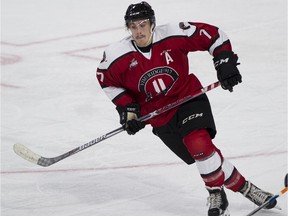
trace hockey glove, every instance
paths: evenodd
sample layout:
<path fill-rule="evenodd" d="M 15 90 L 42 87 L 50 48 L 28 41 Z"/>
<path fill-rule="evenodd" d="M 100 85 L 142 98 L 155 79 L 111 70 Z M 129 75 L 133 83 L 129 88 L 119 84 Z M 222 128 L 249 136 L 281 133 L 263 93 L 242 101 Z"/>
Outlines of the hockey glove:
<path fill-rule="evenodd" d="M 123 125 L 123 129 L 130 135 L 133 135 L 145 127 L 145 122 L 139 121 L 136 119 L 140 117 L 140 108 L 139 104 L 135 103 L 131 103 L 129 104 L 128 104 L 124 107 L 120 106 L 117 106 L 116 108 L 120 116 L 120 124 Z"/>
<path fill-rule="evenodd" d="M 231 51 L 222 51 L 222 52 L 215 56 L 213 60 L 214 62 L 215 69 L 217 70 L 217 75 L 218 79 L 220 82 L 223 89 L 228 90 L 231 92 L 233 91 L 233 87 L 238 84 L 242 82 L 242 77 L 237 67 L 240 63 L 237 63 L 238 57 L 238 56 Z"/>

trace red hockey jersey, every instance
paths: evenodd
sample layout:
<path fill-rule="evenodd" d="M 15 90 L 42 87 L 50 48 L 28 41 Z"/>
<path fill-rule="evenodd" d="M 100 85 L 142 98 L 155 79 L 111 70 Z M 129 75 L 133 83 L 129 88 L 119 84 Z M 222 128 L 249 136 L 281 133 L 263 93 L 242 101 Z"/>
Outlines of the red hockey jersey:
<path fill-rule="evenodd" d="M 128 103 L 133 102 L 139 103 L 141 108 L 141 114 L 144 115 L 186 96 L 201 88 L 201 84 L 194 74 L 189 73 L 188 53 L 196 51 L 207 51 L 213 56 L 224 50 L 231 50 L 231 44 L 225 33 L 216 27 L 205 23 L 185 22 L 167 24 L 156 27 L 153 34 L 153 44 L 150 53 L 142 53 L 135 44 L 131 36 L 111 45 L 104 51 L 103 58 L 98 67 L 96 74 L 99 82 L 104 91 L 114 104 L 124 106 Z M 148 121 L 153 127 L 161 126 L 167 123 L 176 111 L 177 107 L 167 112 L 153 118 Z"/>

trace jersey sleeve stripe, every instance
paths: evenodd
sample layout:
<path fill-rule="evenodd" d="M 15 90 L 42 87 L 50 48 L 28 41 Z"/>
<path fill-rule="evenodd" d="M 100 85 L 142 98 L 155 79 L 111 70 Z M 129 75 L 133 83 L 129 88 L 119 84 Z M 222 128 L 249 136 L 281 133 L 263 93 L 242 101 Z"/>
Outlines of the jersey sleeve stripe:
<path fill-rule="evenodd" d="M 122 88 L 109 86 L 110 87 L 107 87 L 103 88 L 103 90 L 106 94 L 110 100 L 114 100 L 117 96 L 126 91 L 125 90 L 125 89 Z"/>
<path fill-rule="evenodd" d="M 215 56 L 215 55 L 223 50 L 232 50 L 230 40 L 225 41 L 222 45 L 221 45 L 215 48 L 213 52 L 213 56 Z"/>
<path fill-rule="evenodd" d="M 214 52 L 216 48 L 217 48 L 227 41 L 229 41 L 229 40 L 226 34 L 222 31 L 218 29 L 219 36 L 211 46 L 209 49 L 209 52 L 212 56 Z"/>

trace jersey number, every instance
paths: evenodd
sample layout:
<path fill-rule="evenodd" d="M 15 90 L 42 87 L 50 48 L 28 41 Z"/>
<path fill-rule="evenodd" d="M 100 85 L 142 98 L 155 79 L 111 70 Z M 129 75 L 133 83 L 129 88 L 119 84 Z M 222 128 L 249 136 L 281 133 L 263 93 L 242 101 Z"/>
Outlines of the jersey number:
<path fill-rule="evenodd" d="M 202 29 L 201 29 L 199 33 L 200 33 L 200 37 L 202 34 L 202 33 L 209 39 L 213 38 L 211 36 L 206 30 Z"/>
<path fill-rule="evenodd" d="M 103 82 L 104 80 L 104 74 L 99 72 L 95 72 L 97 73 L 95 74 L 100 76 L 100 81 Z"/>
<path fill-rule="evenodd" d="M 160 79 L 155 80 L 151 83 L 153 83 L 154 90 L 155 88 L 156 93 L 160 93 L 164 91 L 165 89 L 166 91 L 166 87 L 164 83 L 163 79 L 160 78 Z"/>

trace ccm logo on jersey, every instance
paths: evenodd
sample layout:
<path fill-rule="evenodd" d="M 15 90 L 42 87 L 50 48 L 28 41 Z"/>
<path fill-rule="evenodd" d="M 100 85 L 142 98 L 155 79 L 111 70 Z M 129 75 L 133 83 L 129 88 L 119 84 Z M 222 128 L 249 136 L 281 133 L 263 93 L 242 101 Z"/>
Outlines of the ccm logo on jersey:
<path fill-rule="evenodd" d="M 182 124 L 184 124 L 191 120 L 195 119 L 196 118 L 203 117 L 203 113 L 195 113 L 197 114 L 193 114 L 185 118 L 182 122 Z"/>

